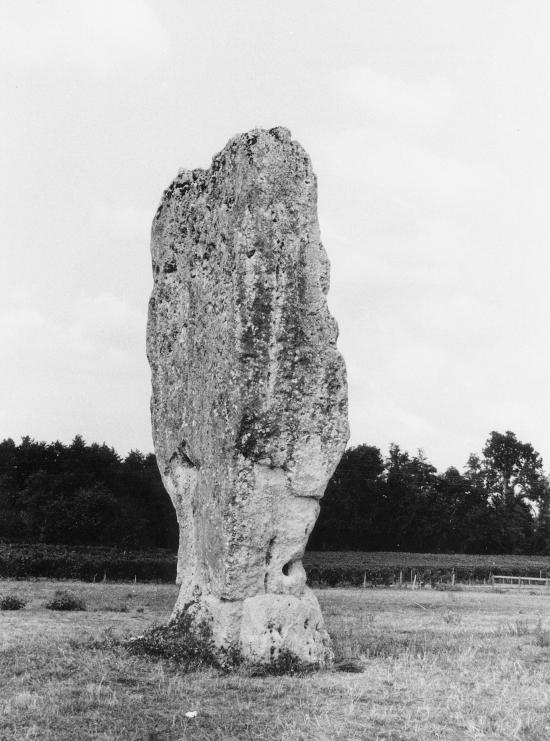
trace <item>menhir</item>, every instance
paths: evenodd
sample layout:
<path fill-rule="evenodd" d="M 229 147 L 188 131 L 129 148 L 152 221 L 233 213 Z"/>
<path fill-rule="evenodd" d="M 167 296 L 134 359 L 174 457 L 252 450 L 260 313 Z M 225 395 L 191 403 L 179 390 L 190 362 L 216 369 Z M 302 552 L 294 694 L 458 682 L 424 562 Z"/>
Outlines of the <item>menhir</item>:
<path fill-rule="evenodd" d="M 256 130 L 234 137 L 214 159 L 209 170 L 181 170 L 164 194 L 152 226 L 153 293 L 150 300 L 147 344 L 152 376 L 152 424 L 155 449 L 162 478 L 175 506 L 180 529 L 178 578 L 181 588 L 174 614 L 188 609 L 197 621 L 209 620 L 216 646 L 237 648 L 244 658 L 263 664 L 276 660 L 281 651 L 290 652 L 303 662 L 324 666 L 331 662 L 332 650 L 315 595 L 308 589 L 301 558 L 319 511 L 319 501 L 348 441 L 347 394 L 344 362 L 336 347 L 337 327 L 328 310 L 329 264 L 320 239 L 316 205 L 316 181 L 308 155 L 284 127 L 268 130 Z"/>

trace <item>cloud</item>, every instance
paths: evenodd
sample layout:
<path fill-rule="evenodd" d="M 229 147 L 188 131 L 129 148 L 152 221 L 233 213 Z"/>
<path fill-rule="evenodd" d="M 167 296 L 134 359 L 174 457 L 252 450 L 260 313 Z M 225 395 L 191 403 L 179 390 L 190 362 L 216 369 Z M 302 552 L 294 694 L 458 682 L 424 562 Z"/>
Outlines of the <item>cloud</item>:
<path fill-rule="evenodd" d="M 110 352 L 116 351 L 116 356 L 124 360 L 124 355 L 132 349 L 135 341 L 139 342 L 141 352 L 144 339 L 144 316 L 118 297 L 108 294 L 101 294 L 95 297 L 81 299 L 78 303 L 76 309 L 76 318 L 71 327 L 74 336 L 85 339 L 92 344 L 100 344 L 109 345 Z"/>
<path fill-rule="evenodd" d="M 0 423 L 4 434 L 16 438 L 25 434 L 41 439 L 70 439 L 79 431 L 90 441 L 102 441 L 109 434 L 109 444 L 114 444 L 122 453 L 132 448 L 151 449 L 150 426 L 148 416 L 149 374 L 145 357 L 145 317 L 120 297 L 106 293 L 83 298 L 66 307 L 66 313 L 60 317 L 45 314 L 27 292 L 20 291 L 11 296 L 11 301 L 0 314 L 0 343 L 8 360 L 0 369 Z"/>
<path fill-rule="evenodd" d="M 94 226 L 111 235 L 125 239 L 140 239 L 149 234 L 154 211 L 153 207 L 145 209 L 128 204 L 118 204 L 108 203 L 103 200 L 95 200 L 90 207 L 90 218 Z"/>
<path fill-rule="evenodd" d="M 336 172 L 339 183 L 337 187 L 342 188 L 341 181 L 346 181 L 347 195 L 357 198 L 370 192 L 393 198 L 396 206 L 421 200 L 428 203 L 435 209 L 441 204 L 455 208 L 463 203 L 475 201 L 482 197 L 494 198 L 495 191 L 502 189 L 509 182 L 502 173 L 479 162 L 470 162 L 451 155 L 443 155 L 410 141 L 406 137 L 375 126 L 366 126 L 346 129 L 338 132 L 326 132 L 318 136 L 315 146 L 316 152 L 315 160 L 318 177 L 326 181 L 333 180 Z M 331 177 L 321 178 L 325 170 L 331 173 Z"/>
<path fill-rule="evenodd" d="M 432 79 L 415 84 L 387 76 L 367 67 L 350 67 L 336 71 L 331 77 L 330 82 L 334 94 L 339 102 L 356 113 L 367 113 L 370 118 L 378 118 L 387 123 L 393 121 L 399 124 L 408 124 L 422 126 L 439 124 L 450 116 L 456 103 L 456 97 L 448 81 L 441 79 Z"/>
<path fill-rule="evenodd" d="M 157 16 L 145 0 L 118 0 L 114 3 L 107 0 L 73 0 L 69 2 L 55 1 L 46 3 L 3 3 L 0 13 L 0 58 L 12 65 L 29 66 L 38 69 L 55 66 L 58 74 L 64 68 L 78 67 L 92 73 L 102 76 L 135 70 L 136 64 L 152 65 L 165 59 L 169 48 L 168 34 L 161 24 Z"/>
<path fill-rule="evenodd" d="M 54 318 L 40 311 L 28 296 L 19 296 L 0 314 L 0 343 L 11 360 L 2 368 L 6 377 L 33 384 L 37 378 L 48 378 L 50 382 L 62 384 L 77 382 L 85 375 L 112 376 L 131 374 L 137 358 L 144 354 L 145 317 L 119 298 L 109 294 L 100 294 L 93 297 L 82 298 L 68 309 L 64 317 Z"/>

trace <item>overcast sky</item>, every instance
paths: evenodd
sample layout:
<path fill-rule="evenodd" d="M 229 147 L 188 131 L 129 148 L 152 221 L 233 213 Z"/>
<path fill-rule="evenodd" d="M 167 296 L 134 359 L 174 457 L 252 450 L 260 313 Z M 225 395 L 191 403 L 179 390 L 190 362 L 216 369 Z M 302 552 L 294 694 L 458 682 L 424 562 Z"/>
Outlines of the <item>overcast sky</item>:
<path fill-rule="evenodd" d="M 89 441 L 107 442 L 123 454 L 134 447 L 150 452 L 149 373 L 145 355 L 146 307 L 152 284 L 149 249 L 150 224 L 162 192 L 181 167 L 205 167 L 231 136 L 254 127 L 286 126 L 310 153 L 318 179 L 321 234 L 332 265 L 331 309 L 341 327 L 339 345 L 348 366 L 352 441 L 386 448 L 393 440 L 412 452 L 421 447 L 436 467 L 462 466 L 470 452 L 480 450 L 490 431 L 510 429 L 541 452 L 550 468 L 550 297 L 547 289 L 550 273 L 550 2 L 515 0 L 330 0 L 115 0 L 63 1 L 0 0 L 0 437 L 70 440 L 78 431 Z"/>

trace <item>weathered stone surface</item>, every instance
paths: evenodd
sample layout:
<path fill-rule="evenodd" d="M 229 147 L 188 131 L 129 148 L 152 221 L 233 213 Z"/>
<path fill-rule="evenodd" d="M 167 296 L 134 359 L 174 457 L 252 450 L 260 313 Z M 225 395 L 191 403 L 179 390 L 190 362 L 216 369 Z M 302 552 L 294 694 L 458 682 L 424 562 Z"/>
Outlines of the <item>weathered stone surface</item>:
<path fill-rule="evenodd" d="M 348 436 L 345 366 L 336 346 L 337 326 L 328 311 L 325 295 L 329 284 L 329 265 L 320 239 L 316 208 L 316 182 L 308 155 L 283 127 L 235 136 L 214 159 L 209 170 L 181 170 L 164 194 L 151 229 L 154 287 L 150 302 L 147 345 L 152 374 L 152 419 L 154 443 L 163 480 L 175 506 L 180 527 L 178 577 L 181 587 L 175 613 L 192 603 L 192 609 L 211 620 L 217 645 L 239 645 L 243 654 L 259 661 L 270 661 L 286 648 L 307 662 L 328 663 L 332 654 L 316 598 L 307 588 L 301 559 L 319 510 L 319 501 L 344 449 Z"/>

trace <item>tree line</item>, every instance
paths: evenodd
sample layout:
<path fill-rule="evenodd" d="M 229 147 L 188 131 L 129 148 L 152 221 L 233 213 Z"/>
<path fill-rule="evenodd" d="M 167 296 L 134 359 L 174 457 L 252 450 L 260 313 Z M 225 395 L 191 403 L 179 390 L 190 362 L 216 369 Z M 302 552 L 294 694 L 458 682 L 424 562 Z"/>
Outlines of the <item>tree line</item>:
<path fill-rule="evenodd" d="M 174 510 L 162 483 L 154 455 L 132 450 L 123 460 L 111 446 L 86 443 L 78 434 L 70 444 L 38 442 L 26 436 L 17 446 L 11 438 L 0 442 L 0 538 L 15 542 L 34 542 L 73 545 L 113 545 L 128 549 L 154 548 L 159 547 L 177 549 L 178 531 Z"/>
<path fill-rule="evenodd" d="M 473 553 L 512 553 L 541 554 L 550 552 L 550 488 L 539 453 L 528 443 L 521 442 L 512 431 L 491 433 L 480 455 L 471 454 L 462 472 L 453 467 L 440 474 L 421 452 L 412 455 L 393 444 L 385 458 L 376 446 L 361 445 L 347 449 L 329 483 L 322 503 L 320 516 L 308 542 L 308 550 L 350 550 Z M 173 507 L 163 486 L 154 455 L 133 451 L 122 459 L 111 446 L 86 443 L 78 434 L 70 444 L 38 442 L 27 436 L 17 445 L 11 438 L 0 442 L 0 538 L 14 542 L 117 546 L 124 549 L 165 548 L 177 550 L 178 528 Z"/>
<path fill-rule="evenodd" d="M 504 433 L 494 431 L 490 435 L 480 455 L 471 454 L 462 473 L 453 466 L 440 474 L 420 451 L 414 456 L 393 444 L 386 459 L 375 446 L 360 445 L 345 452 L 325 492 L 320 516 L 308 546 L 311 550 L 345 550 L 477 553 L 543 554 L 550 552 L 549 505 L 549 482 L 544 473 L 542 459 L 530 443 L 522 443 L 511 430 Z"/>

